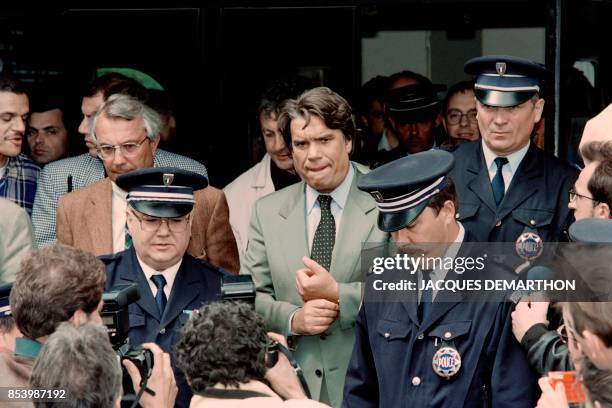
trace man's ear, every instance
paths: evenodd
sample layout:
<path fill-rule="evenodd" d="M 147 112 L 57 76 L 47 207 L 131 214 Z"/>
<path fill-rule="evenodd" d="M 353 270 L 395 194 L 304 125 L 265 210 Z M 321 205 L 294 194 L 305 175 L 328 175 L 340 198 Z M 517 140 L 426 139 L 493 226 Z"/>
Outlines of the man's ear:
<path fill-rule="evenodd" d="M 536 112 L 534 123 L 534 124 L 540 121 L 541 117 L 542 118 L 545 101 L 544 99 L 540 98 L 536 101 L 534 108 Z"/>
<path fill-rule="evenodd" d="M 452 224 L 450 223 L 455 222 L 456 208 L 454 203 L 450 200 L 446 200 L 440 210 L 440 214 L 441 212 L 445 218 L 444 220 L 447 225 Z"/>
<path fill-rule="evenodd" d="M 86 313 L 81 309 L 77 309 L 69 320 L 69 322 L 73 324 L 75 326 L 79 326 L 89 321 L 87 313 Z"/>
<path fill-rule="evenodd" d="M 444 122 L 441 114 L 437 114 L 435 120 L 435 127 L 439 127 L 441 123 L 443 123 Z M 444 127 L 446 131 L 446 124 L 444 124 Z"/>
<path fill-rule="evenodd" d="M 593 360 L 597 360 L 597 357 L 601 358 L 604 354 L 610 352 L 600 337 L 588 330 L 584 330 L 582 334 L 584 341 L 583 352 L 587 354 L 587 356 Z"/>
<path fill-rule="evenodd" d="M 594 209 L 595 217 L 598 218 L 606 219 L 610 218 L 611 213 L 610 211 L 610 207 L 605 203 L 600 203 L 596 205 Z"/>
<path fill-rule="evenodd" d="M 151 151 L 154 156 L 160 141 L 160 137 L 158 133 L 155 138 L 150 141 Z"/>

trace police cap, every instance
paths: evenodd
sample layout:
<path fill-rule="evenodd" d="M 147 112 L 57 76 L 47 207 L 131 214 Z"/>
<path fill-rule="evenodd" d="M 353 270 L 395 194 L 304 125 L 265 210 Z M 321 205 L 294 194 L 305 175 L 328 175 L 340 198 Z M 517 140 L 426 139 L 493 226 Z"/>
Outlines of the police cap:
<path fill-rule="evenodd" d="M 429 150 L 429 151 L 413 154 L 396 160 L 379 167 L 362 177 L 358 183 L 358 189 L 370 193 L 375 200 L 379 210 L 378 226 L 382 231 L 391 232 L 399 230 L 413 222 L 427 206 L 434 195 L 439 193 L 446 186 L 449 173 L 453 167 L 455 162 L 452 154 L 441 150 Z"/>
<path fill-rule="evenodd" d="M 503 55 L 492 55 L 474 58 L 467 61 L 464 66 L 465 72 L 476 76 L 475 87 L 475 96 L 482 104 L 498 107 L 509 107 L 518 105 L 526 101 L 539 92 L 542 81 L 548 78 L 551 73 L 544 65 L 521 58 Z"/>
<path fill-rule="evenodd" d="M 437 93 L 440 90 L 444 90 L 442 86 L 430 84 L 415 84 L 401 87 L 389 91 L 387 99 L 387 111 L 399 124 L 414 123 L 433 119 L 440 111 L 441 102 L 438 98 Z"/>
<path fill-rule="evenodd" d="M 156 167 L 136 170 L 119 176 L 116 181 L 118 186 L 128 192 L 127 199 L 128 205 L 139 212 L 150 216 L 167 218 L 172 217 L 178 217 L 188 214 L 192 209 L 195 202 L 193 191 L 205 188 L 208 184 L 207 178 L 196 173 L 172 167 Z"/>

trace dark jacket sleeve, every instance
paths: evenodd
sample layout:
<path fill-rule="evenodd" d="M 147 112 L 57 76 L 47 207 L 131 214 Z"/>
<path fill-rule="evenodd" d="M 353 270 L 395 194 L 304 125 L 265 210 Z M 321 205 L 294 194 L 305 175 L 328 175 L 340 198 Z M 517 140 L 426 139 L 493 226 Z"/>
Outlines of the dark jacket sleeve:
<path fill-rule="evenodd" d="M 378 407 L 379 397 L 378 380 L 368 336 L 368 330 L 365 311 L 365 304 L 362 304 L 356 320 L 356 337 L 352 355 L 349 364 L 344 388 L 342 406 L 344 408 L 361 408 Z"/>
<path fill-rule="evenodd" d="M 506 303 L 501 306 L 498 320 L 502 326 L 498 344 L 492 369 L 491 386 L 491 396 L 492 406 L 498 408 L 531 407 L 535 406 L 537 391 L 537 379 L 534 371 L 530 368 L 524 352 L 515 338 L 512 332 L 510 312 L 513 305 Z"/>
<path fill-rule="evenodd" d="M 573 370 L 567 345 L 555 330 L 550 330 L 543 324 L 539 323 L 531 327 L 524 335 L 521 344 L 526 351 L 529 363 L 538 373 L 541 376 L 546 376 L 549 371 L 564 371 Z"/>

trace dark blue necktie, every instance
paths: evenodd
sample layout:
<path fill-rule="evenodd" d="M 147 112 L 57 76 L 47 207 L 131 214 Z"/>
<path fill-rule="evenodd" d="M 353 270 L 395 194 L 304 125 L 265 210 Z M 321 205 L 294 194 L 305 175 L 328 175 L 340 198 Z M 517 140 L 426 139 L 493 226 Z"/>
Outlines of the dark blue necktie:
<path fill-rule="evenodd" d="M 426 318 L 432 304 L 432 298 L 433 292 L 431 288 L 427 288 L 426 285 L 430 282 L 432 270 L 422 270 L 422 283 L 425 288 L 421 293 L 421 297 L 418 310 L 419 318 L 420 322 L 423 322 Z"/>
<path fill-rule="evenodd" d="M 161 274 L 154 274 L 150 278 L 154 283 L 157 288 L 157 292 L 155 298 L 156 303 L 158 308 L 160 312 L 160 316 L 163 316 L 164 310 L 166 306 L 167 302 L 167 298 L 164 291 L 164 286 L 165 288 L 167 282 L 165 277 Z"/>
<path fill-rule="evenodd" d="M 492 181 L 492 188 L 495 200 L 497 207 L 503 199 L 505 191 L 505 186 L 502 174 L 502 169 L 504 165 L 508 163 L 508 159 L 504 157 L 497 157 L 494 161 L 497 167 L 497 171 Z"/>

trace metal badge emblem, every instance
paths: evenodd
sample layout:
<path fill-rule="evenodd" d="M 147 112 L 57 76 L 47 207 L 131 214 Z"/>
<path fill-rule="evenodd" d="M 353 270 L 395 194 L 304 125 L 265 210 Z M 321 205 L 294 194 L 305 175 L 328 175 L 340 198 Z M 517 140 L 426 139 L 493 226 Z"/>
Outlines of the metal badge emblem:
<path fill-rule="evenodd" d="M 168 186 L 172 184 L 174 178 L 174 174 L 170 173 L 164 173 L 163 176 L 163 182 L 165 186 Z"/>
<path fill-rule="evenodd" d="M 524 232 L 519 236 L 515 242 L 515 250 L 518 256 L 527 261 L 530 261 L 537 258 L 542 254 L 543 250 L 544 244 L 541 238 L 537 233 L 533 232 Z"/>
<path fill-rule="evenodd" d="M 505 62 L 497 62 L 496 65 L 496 72 L 501 76 L 503 76 L 506 72 L 507 67 Z"/>
<path fill-rule="evenodd" d="M 450 378 L 458 373 L 461 367 L 461 357 L 458 351 L 454 347 L 444 346 L 437 350 L 432 359 L 432 367 L 434 372 L 439 376 L 445 378 Z"/>

